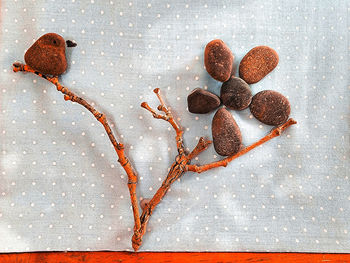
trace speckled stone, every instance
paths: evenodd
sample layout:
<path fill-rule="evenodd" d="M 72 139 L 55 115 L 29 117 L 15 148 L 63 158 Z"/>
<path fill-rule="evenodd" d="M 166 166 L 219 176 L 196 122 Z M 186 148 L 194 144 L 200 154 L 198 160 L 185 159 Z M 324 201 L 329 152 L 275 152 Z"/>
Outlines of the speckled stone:
<path fill-rule="evenodd" d="M 27 65 L 39 72 L 43 74 L 52 75 L 57 76 L 65 72 L 67 67 L 67 63 L 65 53 L 66 42 L 60 35 L 53 33 L 48 33 L 39 38 L 28 50 L 25 54 L 24 58 Z"/>
<path fill-rule="evenodd" d="M 268 74 L 277 66 L 279 59 L 277 52 L 271 48 L 266 46 L 259 46 L 250 50 L 243 58 L 240 63 L 239 68 L 239 76 L 249 84 L 252 84 L 257 82 L 264 78 Z"/>
<path fill-rule="evenodd" d="M 220 97 L 224 105 L 233 110 L 241 110 L 245 109 L 250 105 L 252 97 L 252 93 L 250 88 L 248 84 L 243 80 L 239 78 L 235 77 L 231 77 L 230 79 L 222 84 Z"/>
<path fill-rule="evenodd" d="M 220 106 L 221 102 L 219 98 L 219 97 L 212 93 L 202 89 L 198 88 L 196 88 L 189 94 L 187 98 L 188 106 L 188 110 L 192 113 L 197 113 L 201 114 L 208 113 L 216 109 Z"/>
<path fill-rule="evenodd" d="M 241 149 L 242 138 L 240 130 L 236 122 L 229 111 L 224 108 L 220 108 L 216 113 L 213 118 L 212 123 L 212 132 L 213 142 L 215 150 L 219 155 L 226 156 L 230 156 L 235 154 Z"/>
<path fill-rule="evenodd" d="M 253 98 L 250 106 L 250 110 L 254 117 L 260 121 L 266 124 L 276 126 L 285 123 L 288 119 L 291 111 L 290 104 L 287 98 L 281 94 L 275 91 L 269 90 L 265 90 L 256 94 Z"/>
<path fill-rule="evenodd" d="M 234 57 L 231 51 L 225 43 L 221 39 L 213 40 L 206 45 L 204 56 L 204 61 L 206 69 L 210 76 L 219 81 L 224 82 L 230 78 L 232 70 L 233 65 Z"/>

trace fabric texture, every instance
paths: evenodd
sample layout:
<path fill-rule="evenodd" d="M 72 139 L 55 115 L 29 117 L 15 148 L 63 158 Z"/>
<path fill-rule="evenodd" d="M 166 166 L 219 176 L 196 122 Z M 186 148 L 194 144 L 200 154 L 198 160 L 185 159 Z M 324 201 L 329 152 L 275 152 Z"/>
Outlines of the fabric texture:
<path fill-rule="evenodd" d="M 131 250 L 133 219 L 125 173 L 117 161 L 117 157 L 101 125 L 80 105 L 65 102 L 52 84 L 32 74 L 14 73 L 10 67 L 14 61 L 23 61 L 24 52 L 44 33 L 54 32 L 78 43 L 77 47 L 67 49 L 68 70 L 60 79 L 61 83 L 94 104 L 113 124 L 113 130 L 126 146 L 126 152 L 139 175 L 138 198 L 151 198 L 160 185 L 176 155 L 175 134 L 166 122 L 152 118 L 151 114 L 139 106 L 143 100 L 155 108 L 158 104 L 153 88 L 159 88 L 185 131 L 184 139 L 187 147 L 192 150 L 201 135 L 211 138 L 211 121 L 214 113 L 199 115 L 188 113 L 186 98 L 192 89 L 199 87 L 219 94 L 221 84 L 210 77 L 204 69 L 203 57 L 205 44 L 214 39 L 220 38 L 233 50 L 237 75 L 239 62 L 250 49 L 259 45 L 267 45 L 276 50 L 280 59 L 277 68 L 261 81 L 251 86 L 253 94 L 270 88 L 288 97 L 292 106 L 291 116 L 299 122 L 282 135 L 229 164 L 227 168 L 220 168 L 200 174 L 188 173 L 176 182 L 152 215 L 141 251 L 265 251 L 350 252 L 349 115 L 349 1 L 289 1 L 285 0 L 251 1 L 151 1 L 133 0 L 127 1 L 39 0 L 25 1 L 1 0 L 0 41 L 0 252 L 51 250 Z M 254 119 L 248 110 L 231 112 L 242 132 L 244 144 L 248 145 L 265 135 L 272 128 Z M 220 158 L 211 147 L 191 163 L 206 163 Z"/>

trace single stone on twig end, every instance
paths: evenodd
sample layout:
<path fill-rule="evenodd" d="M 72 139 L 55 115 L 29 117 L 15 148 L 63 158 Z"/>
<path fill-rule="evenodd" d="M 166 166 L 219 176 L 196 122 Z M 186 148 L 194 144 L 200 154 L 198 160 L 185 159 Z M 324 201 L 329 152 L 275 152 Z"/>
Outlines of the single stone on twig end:
<path fill-rule="evenodd" d="M 45 74 L 56 76 L 60 75 L 66 71 L 67 67 L 67 63 L 65 53 L 65 42 L 63 38 L 59 35 L 54 33 L 49 33 L 42 36 L 29 48 L 24 57 L 26 64 L 36 71 Z"/>

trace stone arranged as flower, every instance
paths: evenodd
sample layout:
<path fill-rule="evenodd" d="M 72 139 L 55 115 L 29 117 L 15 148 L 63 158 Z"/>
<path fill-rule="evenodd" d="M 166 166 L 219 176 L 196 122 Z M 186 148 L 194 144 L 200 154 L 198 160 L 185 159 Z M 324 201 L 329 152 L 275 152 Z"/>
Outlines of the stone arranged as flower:
<path fill-rule="evenodd" d="M 214 116 L 212 122 L 212 133 L 214 148 L 219 155 L 225 156 L 229 156 L 237 153 L 243 146 L 241 145 L 242 137 L 239 127 L 233 117 L 227 109 L 240 111 L 249 107 L 253 116 L 264 124 L 276 126 L 285 123 L 288 119 L 291 111 L 290 104 L 287 98 L 278 92 L 271 90 L 265 90 L 253 96 L 249 84 L 254 84 L 261 80 L 277 66 L 279 59 L 277 52 L 271 48 L 266 46 L 257 46 L 250 50 L 242 59 L 239 66 L 239 77 L 234 77 L 234 56 L 229 48 L 222 40 L 216 39 L 208 43 L 204 52 L 204 61 L 205 67 L 210 76 L 219 81 L 223 82 L 220 93 L 220 98 L 216 95 L 208 91 L 197 88 L 191 92 L 187 99 L 188 105 L 188 110 L 192 113 L 208 113 L 220 107 L 220 100 L 225 107 L 219 109 Z"/>

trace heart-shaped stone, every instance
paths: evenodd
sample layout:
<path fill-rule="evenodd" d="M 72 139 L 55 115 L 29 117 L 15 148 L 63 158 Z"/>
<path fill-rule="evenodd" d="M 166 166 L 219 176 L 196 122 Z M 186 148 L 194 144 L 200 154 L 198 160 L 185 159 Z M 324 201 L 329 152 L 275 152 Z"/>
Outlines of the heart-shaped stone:
<path fill-rule="evenodd" d="M 42 36 L 29 48 L 24 57 L 26 64 L 35 70 L 43 74 L 45 74 L 57 76 L 65 72 L 67 67 L 67 63 L 65 53 L 65 41 L 60 35 L 53 33 L 49 33 Z"/>

